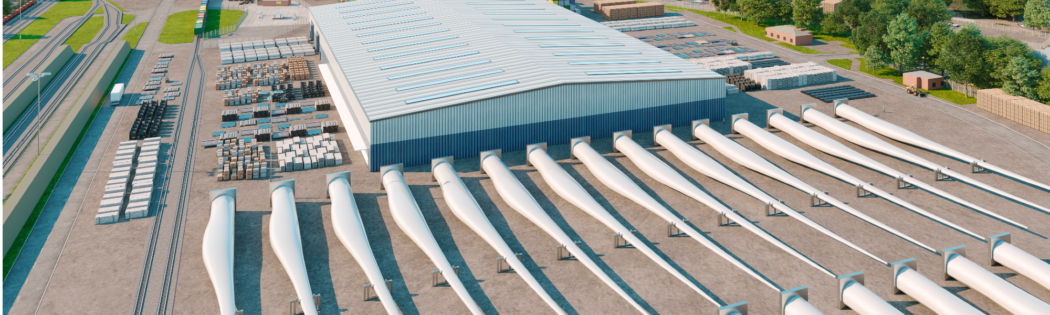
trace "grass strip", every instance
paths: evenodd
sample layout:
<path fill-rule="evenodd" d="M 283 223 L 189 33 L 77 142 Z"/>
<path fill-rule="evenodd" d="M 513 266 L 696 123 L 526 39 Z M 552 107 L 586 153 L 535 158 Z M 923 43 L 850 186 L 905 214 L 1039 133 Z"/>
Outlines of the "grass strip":
<path fill-rule="evenodd" d="M 96 16 L 90 18 L 62 44 L 68 45 L 72 48 L 74 52 L 79 52 L 80 48 L 92 41 L 101 30 L 104 25 L 104 16 Z"/>
<path fill-rule="evenodd" d="M 756 24 L 746 20 L 740 20 L 740 17 L 736 15 L 722 14 L 722 13 L 697 10 L 679 7 L 669 6 L 664 7 L 681 11 L 689 11 L 700 15 L 717 20 L 721 22 L 735 26 L 741 30 L 744 34 L 766 41 L 774 41 L 776 40 L 765 37 L 765 27 L 774 26 L 765 24 L 757 25 Z"/>
<path fill-rule="evenodd" d="M 93 14 L 93 15 L 97 15 L 104 14 L 103 8 L 100 6 Z"/>
<path fill-rule="evenodd" d="M 948 89 L 928 90 L 920 89 L 920 91 L 932 96 L 961 105 L 976 103 L 976 98 L 972 97 L 968 97 L 963 93 Z M 881 79 L 891 79 L 895 83 L 904 87 L 902 76 L 899 76 L 897 70 L 892 68 L 872 69 L 868 69 L 866 65 L 866 58 L 856 58 L 860 63 L 860 71 Z"/>
<path fill-rule="evenodd" d="M 62 19 L 73 16 L 81 16 L 87 13 L 90 8 L 92 3 L 88 0 L 70 0 L 56 3 L 49 9 L 21 31 L 21 41 L 17 34 L 7 41 L 3 43 L 3 67 L 5 68 L 9 65 L 59 23 Z"/>
<path fill-rule="evenodd" d="M 133 28 L 121 39 L 127 41 L 132 49 L 136 48 L 138 43 L 142 36 L 144 31 L 148 25 L 148 22 L 142 22 L 133 27 Z"/>
<path fill-rule="evenodd" d="M 832 60 L 827 60 L 828 63 L 842 68 L 847 70 L 851 70 L 852 60 L 850 59 L 830 59 Z"/>
<path fill-rule="evenodd" d="M 107 2 L 108 2 L 112 5 L 118 9 L 122 12 L 128 12 L 123 8 L 121 7 L 111 0 L 107 0 Z"/>
<path fill-rule="evenodd" d="M 732 32 L 737 33 L 736 29 L 730 26 L 726 26 L 728 27 L 722 27 L 722 28 Z"/>
<path fill-rule="evenodd" d="M 122 24 L 127 24 L 132 21 L 135 17 L 135 15 L 124 14 L 122 17 L 121 25 Z"/>
<path fill-rule="evenodd" d="M 828 52 L 823 52 L 819 51 L 803 46 L 799 46 L 788 44 L 789 43 L 778 42 L 777 45 L 790 49 L 803 53 L 808 54 L 828 54 Z"/>
<path fill-rule="evenodd" d="M 170 15 L 166 21 L 158 40 L 163 43 L 171 44 L 188 43 L 192 42 L 194 37 L 194 24 L 195 26 L 198 11 L 182 11 Z M 237 10 L 208 10 L 205 21 L 204 32 L 215 30 L 235 24 L 245 12 Z"/>

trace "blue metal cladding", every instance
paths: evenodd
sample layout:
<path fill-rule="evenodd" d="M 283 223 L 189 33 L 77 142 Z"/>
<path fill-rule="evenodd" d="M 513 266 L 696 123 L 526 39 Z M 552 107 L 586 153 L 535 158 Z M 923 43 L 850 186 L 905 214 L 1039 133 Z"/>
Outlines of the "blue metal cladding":
<path fill-rule="evenodd" d="M 624 130 L 643 132 L 651 131 L 653 126 L 665 124 L 684 126 L 697 119 L 721 120 L 725 118 L 725 105 L 724 90 L 720 93 L 710 93 L 713 87 L 704 87 L 697 83 L 692 91 L 677 91 L 670 87 L 668 92 L 656 91 L 625 99 L 621 104 L 610 104 L 603 100 L 588 101 L 589 97 L 571 97 L 563 95 L 556 106 L 558 113 L 541 113 L 534 104 L 511 104 L 507 102 L 520 103 L 520 99 L 500 100 L 505 97 L 470 103 L 478 106 L 470 107 L 465 104 L 411 115 L 376 121 L 371 125 L 372 143 L 370 150 L 370 169 L 377 172 L 380 166 L 401 163 L 407 166 L 426 164 L 433 158 L 447 156 L 462 158 L 476 157 L 481 151 L 496 149 L 507 151 L 523 150 L 527 144 L 543 142 L 553 145 L 567 143 L 572 138 L 586 136 L 597 138 L 609 137 L 614 132 Z M 524 93 L 535 93 L 535 97 L 527 97 L 535 102 L 547 102 L 558 98 L 558 94 L 582 92 L 587 89 L 566 89 L 556 90 L 548 88 Z M 559 117 L 520 124 L 505 123 L 518 118 L 505 116 L 520 116 L 519 111 L 535 110 L 534 116 Z M 457 129 L 450 133 L 436 132 L 431 135 L 419 131 L 436 129 Z M 659 86 L 661 82 L 644 82 L 641 87 Z M 666 99 L 650 95 L 680 94 Z M 609 86 L 609 94 L 615 94 L 618 86 Z M 474 130 L 466 130 L 469 125 L 482 126 Z M 610 112 L 596 107 L 615 108 Z M 500 108 L 504 106 L 520 107 L 518 109 Z M 459 111 L 455 107 L 468 107 Z M 626 90 L 622 93 L 636 94 Z M 648 100 L 640 104 L 639 99 Z M 427 121 L 421 125 L 420 119 Z M 493 125 L 492 121 L 502 121 Z"/>

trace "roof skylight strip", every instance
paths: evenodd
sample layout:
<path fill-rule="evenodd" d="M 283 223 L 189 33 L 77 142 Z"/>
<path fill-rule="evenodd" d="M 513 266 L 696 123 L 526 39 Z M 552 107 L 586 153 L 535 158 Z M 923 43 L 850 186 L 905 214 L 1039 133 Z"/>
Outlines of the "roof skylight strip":
<path fill-rule="evenodd" d="M 627 64 L 650 63 L 662 63 L 658 60 L 621 60 L 619 61 L 596 61 L 574 62 L 570 62 L 567 64 L 574 65 L 585 65 L 606 64 Z"/>
<path fill-rule="evenodd" d="M 381 67 L 380 70 L 384 70 L 413 65 L 442 60 L 477 54 L 480 52 L 475 51 L 471 52 L 457 54 L 444 56 L 433 58 L 420 60 L 404 63 Z"/>
<path fill-rule="evenodd" d="M 398 6 L 403 5 L 410 4 L 414 3 L 410 1 L 408 2 L 397 3 L 391 4 L 372 7 L 354 9 L 337 12 L 340 14 L 361 11 L 376 9 L 388 7 Z"/>
<path fill-rule="evenodd" d="M 593 30 L 571 30 L 557 29 L 553 29 L 551 30 L 514 30 L 515 33 L 559 33 L 580 32 L 593 32 Z"/>
<path fill-rule="evenodd" d="M 506 8 L 494 7 L 490 8 L 486 7 L 475 7 L 475 9 L 480 10 L 545 10 L 545 8 Z"/>
<path fill-rule="evenodd" d="M 394 1 L 396 0 L 382 0 L 378 1 L 362 2 L 357 2 L 357 3 L 339 6 L 335 7 L 336 9 L 349 7 L 367 5 L 386 2 Z"/>
<path fill-rule="evenodd" d="M 396 91 L 401 91 L 434 85 L 467 79 L 479 77 L 498 73 L 502 73 L 505 71 L 501 70 L 496 70 L 478 73 L 457 77 L 424 83 L 409 86 L 401 87 L 396 88 Z"/>
<path fill-rule="evenodd" d="M 456 44 L 426 49 L 420 50 L 411 51 L 397 54 L 381 56 L 373 58 L 375 60 L 379 60 L 398 57 L 420 53 L 428 52 L 446 49 L 451 48 L 465 46 L 469 43 L 459 43 L 461 44 Z"/>
<path fill-rule="evenodd" d="M 557 45 L 539 45 L 539 47 L 544 48 L 553 48 L 574 47 L 609 47 L 624 46 L 624 44 L 559 44 Z"/>
<path fill-rule="evenodd" d="M 640 52 L 574 52 L 572 53 L 553 53 L 554 56 L 570 56 L 591 55 L 616 55 L 639 54 L 643 54 Z"/>
<path fill-rule="evenodd" d="M 388 77 L 389 80 L 397 79 L 419 75 L 448 70 L 454 69 L 476 65 L 490 63 L 490 60 L 483 60 L 479 61 L 462 64 L 422 71 L 410 73 L 394 76 Z"/>
<path fill-rule="evenodd" d="M 389 10 L 375 12 L 355 15 L 345 16 L 341 17 L 344 19 L 351 18 L 381 14 L 393 12 L 403 11 L 406 10 L 416 9 L 420 8 L 418 6 L 414 6 L 412 7 L 408 7 Z"/>
<path fill-rule="evenodd" d="M 524 26 L 581 26 L 578 24 L 503 24 L 503 26 L 511 27 Z"/>
<path fill-rule="evenodd" d="M 412 37 L 425 35 L 449 31 L 449 29 L 441 29 L 427 32 L 411 34 L 404 35 L 387 38 L 368 41 L 362 42 L 362 44 L 368 44 L 386 41 L 399 39 Z"/>
<path fill-rule="evenodd" d="M 388 19 L 394 18 L 398 18 L 402 17 L 416 15 L 423 14 L 427 13 L 424 11 L 422 12 L 417 12 L 413 13 L 396 15 L 392 16 L 364 20 L 347 22 L 349 23 L 347 24 L 354 24 L 361 23 L 370 22 Z"/>
<path fill-rule="evenodd" d="M 448 92 L 424 97 L 406 100 L 405 101 L 406 104 L 410 104 L 420 102 L 456 95 L 472 92 L 488 89 L 510 85 L 520 83 L 516 80 L 507 81 L 465 89 Z"/>
<path fill-rule="evenodd" d="M 567 18 L 493 18 L 493 20 L 567 20 Z"/>
<path fill-rule="evenodd" d="M 550 12 L 551 13 L 527 12 L 485 12 L 484 15 L 556 15 L 556 13 Z"/>
<path fill-rule="evenodd" d="M 639 74 L 662 73 L 676 73 L 683 72 L 680 70 L 635 70 L 631 71 L 610 71 L 588 72 L 584 72 L 588 75 L 608 75 L 629 74 Z"/>
<path fill-rule="evenodd" d="M 420 41 L 406 43 L 388 46 L 373 48 L 366 50 L 369 52 L 379 51 L 389 49 L 397 48 L 414 45 L 427 43 L 444 40 L 458 38 L 458 36 L 446 36 L 448 37 L 443 37 L 432 39 Z"/>
<path fill-rule="evenodd" d="M 413 22 L 433 19 L 433 17 L 422 17 L 424 18 L 419 18 L 406 20 L 383 23 L 379 24 L 356 27 L 352 28 L 354 31 L 367 29 L 371 28 L 387 26 L 400 24 Z"/>
<path fill-rule="evenodd" d="M 425 27 L 440 25 L 442 23 L 436 22 L 435 23 L 431 23 L 414 26 L 399 28 L 387 30 L 368 33 L 363 33 L 355 36 L 360 37 L 380 34 L 407 30 Z"/>
<path fill-rule="evenodd" d="M 531 40 L 549 40 L 570 39 L 606 39 L 609 37 L 601 36 L 556 36 L 554 37 L 527 37 L 524 39 Z"/>

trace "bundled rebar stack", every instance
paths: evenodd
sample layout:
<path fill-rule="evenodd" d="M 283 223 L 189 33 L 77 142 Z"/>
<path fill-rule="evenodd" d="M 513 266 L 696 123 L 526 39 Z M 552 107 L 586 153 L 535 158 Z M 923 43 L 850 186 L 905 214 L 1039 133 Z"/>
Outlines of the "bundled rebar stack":
<path fill-rule="evenodd" d="M 806 63 L 769 67 L 749 70 L 744 72 L 744 77 L 752 80 L 761 85 L 763 89 L 773 90 L 782 89 L 790 89 L 803 86 L 818 84 L 823 84 L 837 81 L 837 75 L 833 69 L 818 65 L 812 62 Z"/>
<path fill-rule="evenodd" d="M 1041 132 L 1050 134 L 1050 106 L 1019 96 L 1012 96 L 999 89 L 983 89 L 976 92 L 977 107 L 981 109 L 1011 120 Z"/>
<path fill-rule="evenodd" d="M 295 136 L 277 142 L 276 149 L 278 166 L 281 171 L 288 172 L 307 170 L 324 167 L 342 165 L 342 155 L 336 142 L 333 135 L 329 133 L 323 133 L 319 135 L 306 137 L 302 136 Z"/>
<path fill-rule="evenodd" d="M 216 177 L 218 181 L 253 179 L 267 178 L 269 169 L 267 159 L 265 147 L 260 146 L 257 139 L 251 139 L 249 143 L 242 139 L 224 139 L 221 144 L 216 146 L 217 166 L 221 172 L 216 172 Z"/>

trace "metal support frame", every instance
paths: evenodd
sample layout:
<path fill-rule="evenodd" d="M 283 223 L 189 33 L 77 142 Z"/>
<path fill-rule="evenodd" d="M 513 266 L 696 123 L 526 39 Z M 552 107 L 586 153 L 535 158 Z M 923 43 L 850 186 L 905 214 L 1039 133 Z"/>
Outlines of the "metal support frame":
<path fill-rule="evenodd" d="M 614 248 L 634 248 L 633 244 L 630 243 L 624 238 L 622 233 L 614 233 L 613 236 L 613 242 Z M 638 234 L 636 230 L 633 229 L 629 231 L 634 235 Z"/>
<path fill-rule="evenodd" d="M 269 195 L 265 197 L 269 200 L 269 204 L 272 208 L 272 199 L 270 195 L 277 189 L 281 187 L 290 187 L 294 197 L 295 189 L 295 179 L 288 179 L 290 180 L 278 181 L 269 183 Z"/>
<path fill-rule="evenodd" d="M 342 178 L 346 180 L 348 185 L 351 183 L 351 171 L 345 171 L 343 172 L 330 173 L 325 175 L 326 179 L 326 186 L 331 183 L 334 179 L 338 178 Z M 330 193 L 327 189 L 325 189 L 327 198 L 331 198 Z"/>
<path fill-rule="evenodd" d="M 978 173 L 987 172 L 987 169 L 979 165 L 977 161 L 972 161 L 970 164 L 972 173 Z M 983 163 L 986 160 L 982 160 Z"/>
<path fill-rule="evenodd" d="M 668 224 L 667 222 L 667 229 L 668 237 L 684 237 L 689 236 L 684 232 L 673 222 L 669 222 Z M 683 220 L 686 224 L 687 223 L 689 222 L 687 218 Z"/>
<path fill-rule="evenodd" d="M 731 126 L 731 134 L 737 135 L 740 134 L 735 129 L 735 122 L 738 120 L 742 120 L 749 121 L 749 117 L 748 113 L 739 113 L 741 114 L 736 114 L 731 116 L 730 120 Z"/>
<path fill-rule="evenodd" d="M 934 171 L 935 181 L 944 181 L 951 180 L 951 177 L 943 173 L 941 169 L 937 169 Z"/>
<path fill-rule="evenodd" d="M 862 197 L 873 196 L 873 193 L 869 191 L 865 188 L 863 184 L 856 186 L 857 192 L 857 197 L 861 198 Z M 869 182 L 868 185 L 874 186 L 874 184 Z"/>
<path fill-rule="evenodd" d="M 966 249 L 964 245 L 958 246 L 946 249 L 940 251 L 943 261 L 942 266 L 943 272 L 943 276 L 945 281 L 955 281 L 955 279 L 948 274 L 948 270 L 947 268 L 950 261 L 953 257 L 957 255 L 965 258 L 966 254 Z M 964 283 L 960 282 L 961 285 L 967 285 Z"/>
<path fill-rule="evenodd" d="M 778 114 L 783 115 L 783 109 L 781 108 L 773 108 L 775 109 L 770 109 L 766 111 L 766 116 L 765 128 L 768 129 L 776 129 L 776 128 L 770 125 L 770 118 L 774 113 Z"/>
<path fill-rule="evenodd" d="M 697 125 L 701 124 L 705 125 L 710 126 L 710 122 L 709 119 L 702 119 L 700 120 L 695 120 L 691 122 L 690 136 L 692 140 L 698 140 L 700 139 L 695 136 L 694 129 L 695 131 Z"/>
<path fill-rule="evenodd" d="M 391 170 L 395 170 L 401 173 L 403 173 L 404 168 L 402 163 L 398 163 L 398 164 L 387 165 L 385 166 L 381 166 L 379 173 L 379 177 L 382 178 L 384 174 Z M 385 190 L 385 187 L 381 179 L 379 185 L 379 189 L 381 190 Z"/>
<path fill-rule="evenodd" d="M 575 155 L 573 149 L 576 144 L 582 142 L 586 143 L 589 145 L 591 144 L 591 140 L 590 136 L 583 136 L 585 137 L 572 138 L 570 141 L 570 158 L 575 160 L 579 160 L 578 159 Z"/>
<path fill-rule="evenodd" d="M 290 308 L 290 315 L 302 315 L 306 312 L 299 312 L 296 310 L 301 310 L 301 300 L 298 298 L 289 300 Z M 316 311 L 320 311 L 320 294 L 314 294 L 313 298 Z"/>
<path fill-rule="evenodd" d="M 435 176 L 433 171 L 435 167 L 442 163 L 447 163 L 454 169 L 454 156 L 446 156 L 444 157 L 435 158 L 431 160 L 431 182 L 437 182 L 436 176 Z"/>
<path fill-rule="evenodd" d="M 799 287 L 787 290 L 781 291 L 780 294 L 781 315 L 786 315 L 786 308 L 789 303 L 798 298 L 808 301 L 808 287 L 804 286 Z"/>
<path fill-rule="evenodd" d="M 828 203 L 819 196 L 819 194 L 811 194 L 810 196 L 812 206 L 815 207 L 825 206 L 829 205 Z M 824 194 L 826 195 L 829 193 L 826 191 L 824 191 Z"/>
<path fill-rule="evenodd" d="M 726 213 L 719 213 L 718 216 L 718 225 L 721 226 L 740 226 L 739 223 L 733 221 L 728 218 L 725 214 Z M 737 213 L 737 210 L 733 209 L 729 209 L 735 213 Z"/>
<path fill-rule="evenodd" d="M 843 298 L 844 291 L 851 282 L 855 282 L 863 286 L 865 281 L 864 280 L 864 275 L 862 271 L 860 271 L 850 274 L 837 277 L 838 281 L 838 301 L 839 309 L 842 310 L 847 308 Z"/>
<path fill-rule="evenodd" d="M 546 152 L 547 150 L 547 142 L 544 142 L 540 143 L 530 144 L 526 146 L 526 156 L 525 163 L 526 161 L 526 166 L 532 166 L 532 165 L 528 158 L 529 153 L 533 151 L 534 149 L 538 149 L 543 151 Z"/>
<path fill-rule="evenodd" d="M 837 108 L 839 104 L 842 104 L 849 105 L 849 99 L 837 99 L 832 101 L 833 106 L 833 118 L 839 119 L 837 118 L 842 118 L 843 117 L 837 115 Z"/>
<path fill-rule="evenodd" d="M 809 104 L 804 104 L 800 105 L 799 118 L 799 124 L 803 124 L 807 123 L 804 117 L 805 113 L 805 111 L 816 106 L 818 104 L 814 103 L 807 103 Z"/>
<path fill-rule="evenodd" d="M 575 257 L 570 251 L 567 255 L 563 255 L 563 250 L 567 251 L 566 245 L 562 244 L 561 244 L 557 246 L 558 258 L 558 260 L 565 260 L 574 259 Z M 582 248 L 582 242 L 580 241 L 574 241 L 575 245 L 579 248 Z"/>
<path fill-rule="evenodd" d="M 630 130 L 623 130 L 625 131 L 620 131 L 612 133 L 612 152 L 617 153 L 619 153 L 619 150 L 617 149 L 615 145 L 616 141 L 621 135 L 627 137 L 629 141 L 633 141 L 633 132 Z"/>
<path fill-rule="evenodd" d="M 502 273 L 511 272 L 515 271 L 511 265 L 507 262 L 506 262 L 507 258 L 505 257 L 499 257 L 496 259 L 497 265 L 497 273 Z M 519 262 L 522 261 L 522 253 L 514 253 Z M 504 268 L 505 261 L 507 266 Z"/>
<path fill-rule="evenodd" d="M 748 308 L 746 302 L 739 302 L 724 306 L 718 308 L 718 315 L 748 315 Z"/>
<path fill-rule="evenodd" d="M 490 156 L 494 156 L 499 159 L 502 159 L 502 150 L 500 149 L 496 149 L 494 150 L 484 151 L 480 152 L 479 157 L 479 165 L 483 165 L 484 160 L 488 157 Z M 481 174 L 486 174 L 486 173 L 483 167 L 480 167 L 480 170 Z"/>
<path fill-rule="evenodd" d="M 766 215 L 769 216 L 786 216 L 786 214 L 778 209 L 775 208 L 773 203 L 770 202 L 765 204 Z M 780 204 L 785 204 L 784 200 L 779 200 Z"/>
<path fill-rule="evenodd" d="M 378 296 L 375 292 L 374 288 L 375 284 L 370 283 L 363 285 L 364 297 L 364 301 L 373 301 L 380 300 Z M 392 291 L 392 279 L 385 279 L 385 285 L 388 287 L 388 291 Z"/>
<path fill-rule="evenodd" d="M 434 287 L 444 286 L 448 286 L 449 284 L 442 270 L 436 270 L 432 272 L 432 281 Z M 455 276 L 459 277 L 459 266 L 452 266 Z"/>
<path fill-rule="evenodd" d="M 904 177 L 898 177 L 897 179 L 898 189 L 908 189 L 915 188 L 915 186 L 905 180 Z M 908 177 L 912 177 L 910 173 Z"/>
<path fill-rule="evenodd" d="M 656 135 L 660 130 L 664 130 L 670 132 L 673 134 L 673 126 L 671 124 L 667 124 L 663 125 L 653 126 L 653 146 L 661 146 L 657 143 L 656 139 Z"/>
<path fill-rule="evenodd" d="M 994 251 L 997 246 L 1000 242 L 1009 244 L 1013 242 L 1011 242 L 1011 234 L 1008 232 L 999 234 L 986 237 L 986 240 L 989 247 L 989 266 L 1003 266 L 994 260 Z"/>
<path fill-rule="evenodd" d="M 907 268 L 914 270 L 918 273 L 917 265 L 917 261 L 914 257 L 896 262 L 890 264 L 893 269 L 893 294 L 901 294 L 902 292 L 898 287 L 897 283 L 897 279 L 900 274 Z"/>

